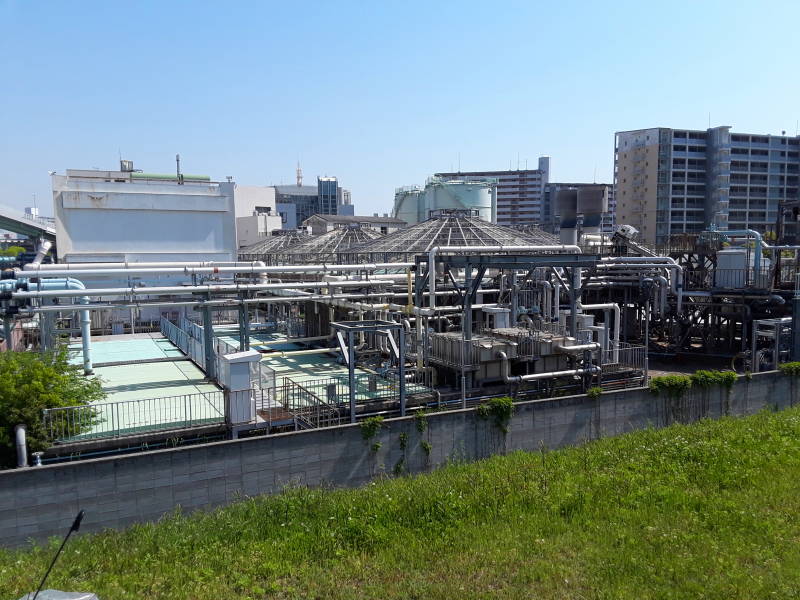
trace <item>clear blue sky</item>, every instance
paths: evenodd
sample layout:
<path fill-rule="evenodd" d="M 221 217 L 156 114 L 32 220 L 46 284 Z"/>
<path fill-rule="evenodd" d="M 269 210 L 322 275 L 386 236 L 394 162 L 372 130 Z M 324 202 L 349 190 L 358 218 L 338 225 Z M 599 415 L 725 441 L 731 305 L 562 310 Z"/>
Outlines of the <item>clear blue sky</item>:
<path fill-rule="evenodd" d="M 298 157 L 309 182 L 317 175 L 336 175 L 352 191 L 357 213 L 389 212 L 395 187 L 421 183 L 431 173 L 458 167 L 459 153 L 462 170 L 497 169 L 535 164 L 539 155 L 551 155 L 554 179 L 566 181 L 611 180 L 614 131 L 657 126 L 700 128 L 727 123 L 740 131 L 794 133 L 800 114 L 800 79 L 798 75 L 800 2 L 704 1 L 678 2 L 420 2 L 119 2 L 0 0 L 0 204 L 28 206 L 34 193 L 45 213 L 52 212 L 48 171 L 70 168 L 116 168 L 119 152 L 145 171 L 172 172 L 176 151 L 182 155 L 184 172 L 208 174 L 219 180 L 230 174 L 243 184 L 291 183 Z"/>

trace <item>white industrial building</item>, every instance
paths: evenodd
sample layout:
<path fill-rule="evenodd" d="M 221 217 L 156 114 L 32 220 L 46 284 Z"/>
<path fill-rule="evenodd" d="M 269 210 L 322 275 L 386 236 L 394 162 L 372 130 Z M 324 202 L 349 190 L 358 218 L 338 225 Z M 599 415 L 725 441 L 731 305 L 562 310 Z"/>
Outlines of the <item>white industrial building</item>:
<path fill-rule="evenodd" d="M 181 176 L 181 183 L 176 175 L 153 175 L 131 171 L 69 170 L 63 175 L 53 174 L 52 180 L 59 262 L 235 261 L 237 252 L 234 194 L 234 183 L 212 182 L 205 176 Z"/>
<path fill-rule="evenodd" d="M 167 263 L 180 264 L 210 261 L 226 263 L 237 260 L 236 218 L 234 196 L 235 184 L 231 182 L 213 182 L 206 176 L 150 174 L 134 171 L 130 161 L 121 161 L 121 171 L 67 170 L 65 175 L 52 175 L 57 254 L 60 263 L 67 263 L 65 277 L 80 266 L 101 263 Z M 151 326 L 161 318 L 162 311 L 158 308 L 93 311 L 93 327 L 118 332 Z M 186 276 L 154 274 L 143 277 L 128 277 L 108 274 L 96 277 L 79 277 L 87 289 L 111 287 L 135 287 L 143 285 L 173 285 L 186 283 Z"/>

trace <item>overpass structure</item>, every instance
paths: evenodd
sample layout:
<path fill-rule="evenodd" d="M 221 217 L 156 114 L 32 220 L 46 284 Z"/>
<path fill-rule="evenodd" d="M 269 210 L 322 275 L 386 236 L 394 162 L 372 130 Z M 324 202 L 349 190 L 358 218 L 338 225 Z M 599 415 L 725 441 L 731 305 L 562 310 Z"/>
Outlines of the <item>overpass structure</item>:
<path fill-rule="evenodd" d="M 40 238 L 52 241 L 56 241 L 56 233 L 55 224 L 49 220 L 33 216 L 8 206 L 0 205 L 0 229 L 9 231 L 34 238 Z"/>

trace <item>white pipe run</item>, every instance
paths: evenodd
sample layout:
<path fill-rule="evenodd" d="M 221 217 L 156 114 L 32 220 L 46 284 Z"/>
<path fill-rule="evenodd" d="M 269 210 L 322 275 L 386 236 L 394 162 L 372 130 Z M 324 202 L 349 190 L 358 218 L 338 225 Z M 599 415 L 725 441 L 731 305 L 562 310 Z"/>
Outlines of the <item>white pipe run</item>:
<path fill-rule="evenodd" d="M 288 351 L 280 351 L 270 352 L 262 355 L 261 361 L 263 361 L 275 358 L 290 358 L 294 356 L 299 356 L 321 354 L 340 353 L 341 349 L 337 347 L 335 348 L 324 348 Z"/>
<path fill-rule="evenodd" d="M 428 252 L 428 267 L 429 277 L 428 286 L 431 293 L 430 298 L 430 308 L 435 310 L 436 264 L 436 257 L 439 252 L 453 252 L 465 254 L 481 254 L 503 252 L 543 252 L 582 253 L 580 247 L 576 245 L 519 245 L 515 246 L 511 245 L 505 246 L 499 245 L 497 246 L 438 246 L 431 248 Z"/>
<path fill-rule="evenodd" d="M 585 344 L 571 345 L 572 346 L 560 344 L 554 345 L 557 352 L 572 354 L 581 353 L 585 351 L 589 351 L 593 352 L 599 350 L 601 347 L 598 342 L 593 342 Z"/>
<path fill-rule="evenodd" d="M 680 314 L 682 308 L 683 288 L 683 269 L 675 260 L 670 257 L 606 257 L 596 266 L 599 268 L 625 268 L 634 271 L 638 269 L 668 269 L 674 272 L 674 276 L 670 280 L 672 291 L 677 297 L 677 309 Z"/>
<path fill-rule="evenodd" d="M 553 287 L 551 283 L 547 280 L 543 280 L 539 282 L 543 289 L 542 298 L 543 299 L 542 314 L 544 318 L 548 318 L 552 313 L 552 293 Z"/>
<path fill-rule="evenodd" d="M 88 293 L 95 297 L 104 296 L 151 296 L 193 293 L 232 293 L 244 291 L 293 290 L 308 288 L 339 287 L 369 287 L 385 285 L 392 285 L 391 281 L 375 279 L 376 280 L 359 280 L 343 281 L 334 283 L 326 281 L 254 284 L 222 284 L 218 285 L 210 284 L 187 286 L 98 288 L 79 292 L 68 290 L 17 291 L 12 293 L 12 299 L 47 298 L 59 298 L 78 297 Z M 31 286 L 41 286 L 49 280 L 43 280 L 42 282 L 29 284 Z"/>
<path fill-rule="evenodd" d="M 414 265 L 410 263 L 368 263 L 357 265 L 350 264 L 346 265 L 298 265 L 266 266 L 262 261 L 260 265 L 197 267 L 188 266 L 176 267 L 140 267 L 135 264 L 128 268 L 79 268 L 69 269 L 69 275 L 74 276 L 91 277 L 103 277 L 153 275 L 204 275 L 227 274 L 255 274 L 260 275 L 276 273 L 323 273 L 339 271 L 372 271 L 384 269 L 394 269 L 407 268 Z M 64 275 L 64 270 L 36 269 L 36 277 L 59 277 Z M 405 281 L 406 275 L 400 274 L 396 277 Z"/>
<path fill-rule="evenodd" d="M 503 365 L 503 379 L 505 383 L 516 383 L 570 376 L 578 376 L 586 374 L 594 374 L 600 372 L 600 367 L 593 365 L 586 368 L 560 371 L 548 372 L 524 375 L 510 376 L 510 369 L 509 360 L 505 352 L 498 352 L 498 357 L 502 359 Z"/>
<path fill-rule="evenodd" d="M 28 467 L 26 432 L 26 426 L 23 424 L 19 424 L 15 426 L 15 440 L 17 456 L 17 468 L 23 468 Z"/>
<path fill-rule="evenodd" d="M 41 240 L 40 244 L 32 264 L 37 266 L 41 266 L 41 263 L 52 246 L 52 242 L 48 240 Z"/>
<path fill-rule="evenodd" d="M 30 263 L 23 266 L 23 271 L 32 271 L 47 270 L 70 271 L 86 269 L 126 269 L 130 268 L 191 267 L 243 267 L 252 266 L 264 263 L 260 261 L 231 261 L 227 262 L 201 261 L 188 262 L 184 261 L 160 261 L 158 262 L 106 262 L 84 263 L 62 263 L 43 265 L 38 265 Z M 65 274 L 61 272 L 60 277 Z"/>
<path fill-rule="evenodd" d="M 44 280 L 35 285 L 45 289 L 37 293 L 49 295 L 43 297 L 60 297 L 64 293 L 68 297 L 77 297 L 80 304 L 85 306 L 79 310 L 79 315 L 81 335 L 83 367 L 85 376 L 93 373 L 93 368 L 91 354 L 91 317 L 90 310 L 84 305 L 89 305 L 90 301 L 84 285 L 81 281 L 70 278 Z"/>
<path fill-rule="evenodd" d="M 591 304 L 583 304 L 577 300 L 576 307 L 581 310 L 602 310 L 606 311 L 606 323 L 608 319 L 608 310 L 614 311 L 614 321 L 612 337 L 612 361 L 617 364 L 619 357 L 620 325 L 621 319 L 621 311 L 619 305 L 615 303 Z"/>

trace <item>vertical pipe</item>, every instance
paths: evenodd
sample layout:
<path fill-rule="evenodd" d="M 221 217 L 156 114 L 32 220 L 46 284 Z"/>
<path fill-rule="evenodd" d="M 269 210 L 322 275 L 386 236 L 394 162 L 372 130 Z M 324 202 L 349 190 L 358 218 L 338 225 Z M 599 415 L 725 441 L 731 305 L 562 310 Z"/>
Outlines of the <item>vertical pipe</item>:
<path fill-rule="evenodd" d="M 650 303 L 649 298 L 645 303 L 645 323 L 644 356 L 644 386 L 648 387 L 649 371 L 649 335 Z"/>
<path fill-rule="evenodd" d="M 12 337 L 13 333 L 12 320 L 10 316 L 4 316 L 3 321 L 4 336 L 6 343 L 6 351 L 13 350 Z"/>
<path fill-rule="evenodd" d="M 210 305 L 202 305 L 203 328 L 204 348 L 204 358 L 206 374 L 208 378 L 213 380 L 217 378 L 216 368 L 213 344 L 213 329 L 211 311 Z"/>
<path fill-rule="evenodd" d="M 400 415 L 401 417 L 405 416 L 406 410 L 406 392 L 405 369 L 405 329 L 401 326 L 399 329 L 399 383 L 400 405 Z"/>
<path fill-rule="evenodd" d="M 355 358 L 353 332 L 349 330 L 347 334 L 348 348 L 348 367 L 349 389 L 350 423 L 355 423 L 356 422 L 355 369 Z"/>
<path fill-rule="evenodd" d="M 89 309 L 80 310 L 79 314 L 81 333 L 82 352 L 84 375 L 89 375 L 93 374 L 93 368 L 91 352 L 91 314 Z M 80 297 L 79 304 L 89 304 L 90 300 L 88 296 Z"/>
<path fill-rule="evenodd" d="M 472 337 L 472 305 L 471 300 L 472 274 L 471 263 L 467 262 L 464 270 L 465 276 L 464 304 L 462 325 L 463 333 L 461 369 L 461 392 L 462 408 L 466 408 L 467 403 L 466 398 L 468 379 L 465 367 L 463 353 L 466 351 L 468 359 L 471 355 L 470 348 Z"/>
<path fill-rule="evenodd" d="M 26 438 L 26 426 L 23 424 L 19 424 L 15 426 L 15 434 L 17 457 L 17 468 L 21 468 L 28 467 L 27 447 Z"/>

